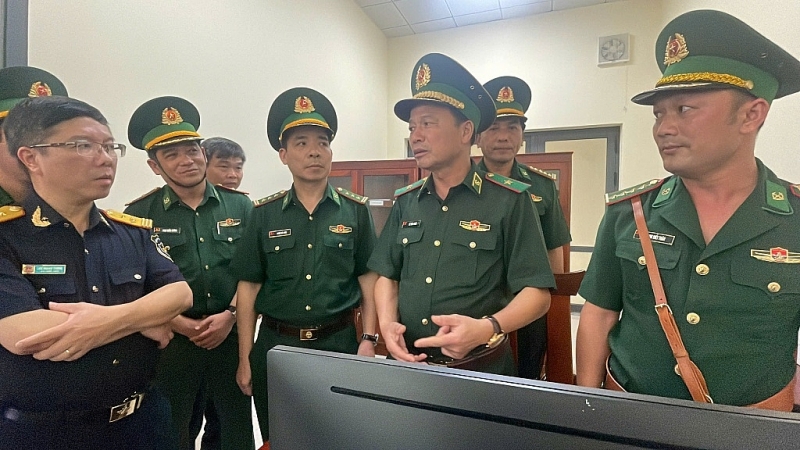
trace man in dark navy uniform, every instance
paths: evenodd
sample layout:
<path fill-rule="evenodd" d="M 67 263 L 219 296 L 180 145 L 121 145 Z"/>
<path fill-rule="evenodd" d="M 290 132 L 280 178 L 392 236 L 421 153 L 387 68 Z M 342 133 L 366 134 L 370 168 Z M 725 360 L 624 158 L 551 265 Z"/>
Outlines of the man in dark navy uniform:
<path fill-rule="evenodd" d="M 94 201 L 107 196 L 113 183 L 118 158 L 124 155 L 125 145 L 115 143 L 105 118 L 98 110 L 78 100 L 61 97 L 25 99 L 11 111 L 4 125 L 9 150 L 14 152 L 28 171 L 34 189 L 19 206 L 0 207 L 0 356 L 0 449 L 159 449 L 172 448 L 168 401 L 149 385 L 154 376 L 159 347 L 165 346 L 172 336 L 167 324 L 172 318 L 191 305 L 191 291 L 146 220 L 96 208 Z"/>

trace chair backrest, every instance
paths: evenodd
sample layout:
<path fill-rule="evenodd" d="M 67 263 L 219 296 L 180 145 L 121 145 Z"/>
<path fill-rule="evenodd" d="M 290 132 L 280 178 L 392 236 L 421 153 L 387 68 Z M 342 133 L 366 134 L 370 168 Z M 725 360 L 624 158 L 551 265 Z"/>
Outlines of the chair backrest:
<path fill-rule="evenodd" d="M 561 274 L 555 274 L 557 288 L 551 290 L 551 304 L 547 318 L 548 340 L 544 372 L 548 381 L 569 384 L 574 384 L 573 360 L 572 355 L 571 310 L 571 296 L 576 295 L 585 274 L 584 270 Z"/>

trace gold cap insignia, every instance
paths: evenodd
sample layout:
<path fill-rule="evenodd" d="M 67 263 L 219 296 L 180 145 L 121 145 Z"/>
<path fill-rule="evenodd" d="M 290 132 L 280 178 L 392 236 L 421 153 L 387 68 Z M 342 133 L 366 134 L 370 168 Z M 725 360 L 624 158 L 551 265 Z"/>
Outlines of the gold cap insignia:
<path fill-rule="evenodd" d="M 179 124 L 183 122 L 183 120 L 178 110 L 172 107 L 168 107 L 163 110 L 162 115 L 162 124 L 167 125 L 175 125 Z"/>
<path fill-rule="evenodd" d="M 424 63 L 420 65 L 417 71 L 416 78 L 416 90 L 418 90 L 426 85 L 430 82 L 431 76 L 430 69 L 427 64 Z"/>
<path fill-rule="evenodd" d="M 664 63 L 667 66 L 679 62 L 690 54 L 689 53 L 685 39 L 682 34 L 676 33 L 667 42 Z"/>
<path fill-rule="evenodd" d="M 510 87 L 506 86 L 501 88 L 499 92 L 496 100 L 501 103 L 510 103 L 514 101 L 513 91 Z"/>
<path fill-rule="evenodd" d="M 313 104 L 309 98 L 305 96 L 301 96 L 296 99 L 294 111 L 297 113 L 310 113 L 315 111 Z"/>
<path fill-rule="evenodd" d="M 48 96 L 52 96 L 52 92 L 47 84 L 39 81 L 37 81 L 31 85 L 28 95 L 31 98 Z"/>

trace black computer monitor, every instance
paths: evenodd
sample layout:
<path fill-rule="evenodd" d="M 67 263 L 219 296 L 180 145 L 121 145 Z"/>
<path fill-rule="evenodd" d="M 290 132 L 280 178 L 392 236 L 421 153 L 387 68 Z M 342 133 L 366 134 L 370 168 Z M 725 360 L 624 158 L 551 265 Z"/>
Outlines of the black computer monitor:
<path fill-rule="evenodd" d="M 781 413 L 719 405 L 703 405 L 687 401 L 624 393 L 385 360 L 279 346 L 270 351 L 268 360 L 270 441 L 272 450 L 305 449 L 627 449 L 636 448 L 741 449 L 800 448 L 800 421 L 791 413 Z"/>

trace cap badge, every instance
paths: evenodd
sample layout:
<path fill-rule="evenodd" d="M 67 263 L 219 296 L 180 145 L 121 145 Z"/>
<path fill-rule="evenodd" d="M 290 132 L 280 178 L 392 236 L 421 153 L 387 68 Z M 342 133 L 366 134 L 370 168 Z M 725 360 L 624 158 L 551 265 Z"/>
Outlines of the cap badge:
<path fill-rule="evenodd" d="M 294 111 L 297 113 L 310 113 L 315 111 L 313 104 L 309 98 L 305 96 L 301 96 L 296 99 Z"/>
<path fill-rule="evenodd" d="M 52 96 L 52 92 L 48 85 L 43 82 L 37 81 L 31 85 L 28 95 L 28 97 L 34 98 L 37 97 Z"/>
<path fill-rule="evenodd" d="M 175 125 L 179 124 L 183 122 L 183 120 L 178 110 L 172 107 L 166 107 L 162 112 L 162 124 L 167 125 Z"/>
<path fill-rule="evenodd" d="M 666 47 L 664 63 L 667 66 L 679 62 L 690 54 L 689 53 L 686 42 L 683 35 L 676 33 L 668 39 Z"/>
<path fill-rule="evenodd" d="M 430 69 L 427 64 L 424 63 L 420 65 L 417 71 L 416 78 L 416 90 L 418 90 L 426 85 L 430 82 L 431 76 Z"/>
<path fill-rule="evenodd" d="M 501 88 L 499 92 L 496 100 L 501 103 L 509 103 L 514 102 L 514 97 L 513 92 L 511 88 L 506 86 Z"/>

